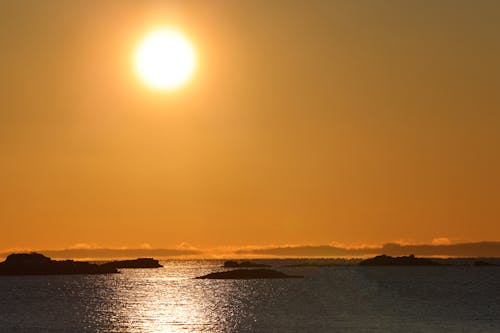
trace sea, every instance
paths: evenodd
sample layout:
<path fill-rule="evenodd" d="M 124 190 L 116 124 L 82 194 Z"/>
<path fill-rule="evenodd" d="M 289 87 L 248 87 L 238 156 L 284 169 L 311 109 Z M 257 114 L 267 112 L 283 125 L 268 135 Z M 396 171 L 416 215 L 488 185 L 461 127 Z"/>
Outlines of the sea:
<path fill-rule="evenodd" d="M 500 332 L 500 267 L 447 266 L 443 267 L 365 267 L 359 266 L 299 267 L 288 267 L 289 261 L 267 261 L 277 270 L 290 274 L 305 276 L 299 279 L 253 280 L 200 280 L 195 277 L 224 269 L 221 260 L 163 260 L 163 269 L 122 269 L 121 274 L 101 275 L 42 276 L 22 276 L 0 277 L 0 332 L 258 332 Z"/>

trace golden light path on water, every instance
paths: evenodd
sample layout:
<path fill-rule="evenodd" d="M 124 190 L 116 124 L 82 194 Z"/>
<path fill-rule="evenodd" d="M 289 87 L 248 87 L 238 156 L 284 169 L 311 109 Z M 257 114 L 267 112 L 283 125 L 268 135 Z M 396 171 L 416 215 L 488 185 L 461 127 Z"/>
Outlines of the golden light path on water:
<path fill-rule="evenodd" d="M 165 269 L 157 270 L 127 270 L 124 275 L 117 276 L 108 282 L 114 290 L 114 302 L 108 303 L 106 312 L 111 315 L 109 324 L 119 330 L 120 327 L 126 328 L 127 332 L 173 332 L 219 332 L 242 328 L 242 323 L 237 320 L 247 316 L 239 313 L 245 306 L 245 300 L 254 299 L 253 288 L 241 288 L 241 281 L 219 281 L 195 280 L 191 276 L 213 272 L 213 265 L 205 264 L 207 269 L 203 269 L 204 262 L 200 261 L 196 270 L 191 273 L 172 262 L 168 263 L 170 274 L 165 274 Z M 127 284 L 128 288 L 120 287 Z"/>

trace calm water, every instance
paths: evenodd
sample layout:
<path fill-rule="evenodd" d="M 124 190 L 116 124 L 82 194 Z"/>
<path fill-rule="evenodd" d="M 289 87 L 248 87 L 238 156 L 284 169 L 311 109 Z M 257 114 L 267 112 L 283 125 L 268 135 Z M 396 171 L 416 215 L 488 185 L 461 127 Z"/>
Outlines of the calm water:
<path fill-rule="evenodd" d="M 68 276 L 0 277 L 0 332 L 7 332 L 500 332 L 500 267 L 375 267 L 279 268 L 288 273 L 305 275 L 305 279 L 275 280 L 196 280 L 192 278 L 220 269 L 221 261 L 168 261 L 163 269 L 149 270 L 123 270 L 122 274 L 102 276 Z"/>

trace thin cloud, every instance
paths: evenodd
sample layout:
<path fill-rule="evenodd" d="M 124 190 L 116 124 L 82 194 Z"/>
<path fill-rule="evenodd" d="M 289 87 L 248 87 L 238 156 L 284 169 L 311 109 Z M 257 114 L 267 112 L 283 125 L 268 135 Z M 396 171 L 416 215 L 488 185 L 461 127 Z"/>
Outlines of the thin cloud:
<path fill-rule="evenodd" d="M 178 244 L 176 248 L 177 250 L 188 251 L 195 251 L 200 252 L 202 251 L 198 248 L 189 243 L 185 242 L 181 242 L 183 243 Z"/>
<path fill-rule="evenodd" d="M 204 253 L 198 250 L 182 249 L 156 249 L 140 248 L 136 249 L 120 248 L 68 248 L 66 249 L 51 250 L 5 251 L 4 253 L 0 253 L 0 257 L 5 257 L 14 252 L 38 252 L 56 259 L 76 259 L 97 260 L 129 258 L 148 257 L 153 257 L 161 259 L 166 258 L 191 257 L 193 256 L 200 257 Z"/>
<path fill-rule="evenodd" d="M 431 242 L 432 245 L 448 245 L 452 243 L 450 239 L 446 237 L 440 237 L 436 238 L 433 238 Z"/>
<path fill-rule="evenodd" d="M 69 245 L 69 249 L 98 249 L 103 247 L 95 243 L 76 243 L 70 246 Z"/>

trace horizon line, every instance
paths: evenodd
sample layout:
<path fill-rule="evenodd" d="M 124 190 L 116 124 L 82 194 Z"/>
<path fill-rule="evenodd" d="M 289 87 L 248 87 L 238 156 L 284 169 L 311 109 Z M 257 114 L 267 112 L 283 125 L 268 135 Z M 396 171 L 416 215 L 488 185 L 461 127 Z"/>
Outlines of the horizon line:
<path fill-rule="evenodd" d="M 138 248 L 119 248 L 95 246 L 90 247 L 71 247 L 59 249 L 8 249 L 0 250 L 0 258 L 6 258 L 9 254 L 16 253 L 38 252 L 57 259 L 80 259 L 99 260 L 121 258 L 132 258 L 148 256 L 166 259 L 218 259 L 241 258 L 268 259 L 291 258 L 361 258 L 369 256 L 384 254 L 394 256 L 413 255 L 433 257 L 478 258 L 493 258 L 500 257 L 500 241 L 482 241 L 478 242 L 470 242 L 439 244 L 403 244 L 395 242 L 378 245 L 367 245 L 351 246 L 338 244 L 320 245 L 280 245 L 258 246 L 241 246 L 206 248 L 187 247 L 169 248 L 154 248 L 150 247 Z"/>

